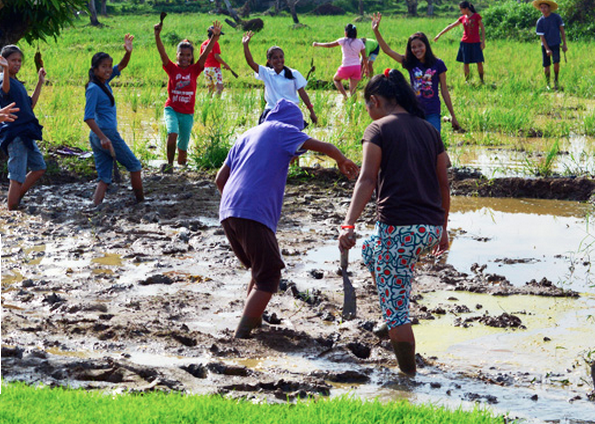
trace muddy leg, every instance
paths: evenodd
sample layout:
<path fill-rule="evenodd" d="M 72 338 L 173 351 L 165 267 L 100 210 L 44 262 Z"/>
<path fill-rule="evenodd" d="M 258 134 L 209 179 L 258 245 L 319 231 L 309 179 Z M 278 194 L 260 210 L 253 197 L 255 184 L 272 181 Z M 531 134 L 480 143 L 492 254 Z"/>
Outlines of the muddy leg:
<path fill-rule="evenodd" d="M 414 376 L 416 373 L 415 348 L 415 340 L 411 325 L 412 324 L 404 324 L 404 325 L 393 328 L 389 330 L 389 336 L 398 361 L 400 370 L 407 375 Z"/>
<path fill-rule="evenodd" d="M 144 194 L 141 175 L 141 171 L 130 172 L 131 184 L 131 185 L 137 201 L 140 202 L 144 201 Z"/>
<path fill-rule="evenodd" d="M 94 205 L 97 206 L 102 203 L 103 200 L 108 187 L 108 184 L 102 181 L 99 181 L 99 182 L 96 189 L 94 194 L 93 201 Z"/>
<path fill-rule="evenodd" d="M 353 96 L 356 92 L 359 81 L 354 79 L 350 79 L 349 84 L 350 96 Z"/>
<path fill-rule="evenodd" d="M 7 202 L 8 210 L 16 210 L 20 202 L 21 196 L 20 196 L 22 184 L 14 180 L 10 180 L 9 190 L 8 191 Z"/>
<path fill-rule="evenodd" d="M 252 330 L 261 324 L 262 315 L 272 296 L 272 293 L 259 290 L 255 288 L 251 288 L 246 303 L 244 310 L 243 315 L 234 335 L 234 338 L 247 338 Z"/>
<path fill-rule="evenodd" d="M 175 156 L 177 140 L 178 134 L 174 133 L 169 133 L 167 139 L 167 154 L 168 166 L 173 167 L 174 160 Z"/>
<path fill-rule="evenodd" d="M 187 161 L 187 152 L 188 151 L 182 150 L 178 148 L 178 164 L 182 166 L 186 165 Z"/>
<path fill-rule="evenodd" d="M 339 92 L 343 95 L 344 99 L 347 99 L 348 97 L 345 88 L 344 88 L 341 80 L 334 79 L 333 81 L 335 85 Z"/>

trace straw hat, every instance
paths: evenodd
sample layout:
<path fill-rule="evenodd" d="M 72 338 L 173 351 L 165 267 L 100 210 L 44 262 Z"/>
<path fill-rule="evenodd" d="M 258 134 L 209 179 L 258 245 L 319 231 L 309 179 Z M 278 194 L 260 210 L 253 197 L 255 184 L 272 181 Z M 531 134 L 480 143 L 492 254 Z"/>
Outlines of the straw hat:
<path fill-rule="evenodd" d="M 550 6 L 550 11 L 552 12 L 558 9 L 558 5 L 555 1 L 551 0 L 533 0 L 532 4 L 535 8 L 539 10 L 541 4 L 546 4 Z"/>

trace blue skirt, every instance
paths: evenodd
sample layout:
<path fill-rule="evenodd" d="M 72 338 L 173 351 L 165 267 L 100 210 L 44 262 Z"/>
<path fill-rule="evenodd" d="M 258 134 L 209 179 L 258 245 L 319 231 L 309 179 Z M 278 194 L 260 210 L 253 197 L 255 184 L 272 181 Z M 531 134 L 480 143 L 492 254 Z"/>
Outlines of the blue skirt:
<path fill-rule="evenodd" d="M 461 42 L 460 46 L 456 60 L 463 63 L 467 64 L 472 63 L 479 63 L 484 62 L 483 52 L 481 48 L 481 43 L 467 43 Z"/>

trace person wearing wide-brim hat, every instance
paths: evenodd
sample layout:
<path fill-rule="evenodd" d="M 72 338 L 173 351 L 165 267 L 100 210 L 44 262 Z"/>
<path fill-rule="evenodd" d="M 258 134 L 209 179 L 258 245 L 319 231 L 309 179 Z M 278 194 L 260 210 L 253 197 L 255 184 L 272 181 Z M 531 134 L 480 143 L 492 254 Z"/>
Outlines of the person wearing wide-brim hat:
<path fill-rule="evenodd" d="M 562 43 L 561 48 L 564 53 L 568 50 L 565 36 L 564 24 L 560 15 L 552 12 L 558 9 L 557 3 L 552 0 L 535 0 L 531 3 L 534 7 L 541 11 L 542 15 L 537 21 L 536 32 L 540 37 L 542 46 L 542 61 L 548 89 L 550 85 L 550 69 L 552 61 L 554 65 L 554 88 L 559 89 L 558 81 L 560 62 L 560 44 Z"/>

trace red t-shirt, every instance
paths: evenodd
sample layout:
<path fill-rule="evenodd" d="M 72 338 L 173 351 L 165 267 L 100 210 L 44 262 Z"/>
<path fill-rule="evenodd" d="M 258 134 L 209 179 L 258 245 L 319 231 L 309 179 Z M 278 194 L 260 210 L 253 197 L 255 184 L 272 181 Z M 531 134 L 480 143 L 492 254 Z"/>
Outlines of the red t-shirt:
<path fill-rule="evenodd" d="M 166 107 L 172 107 L 177 113 L 194 114 L 194 110 L 197 86 L 197 79 L 204 68 L 197 63 L 191 65 L 184 69 L 170 60 L 163 68 L 168 75 L 169 79 L 167 88 L 168 92 L 168 98 L 165 104 Z"/>
<path fill-rule="evenodd" d="M 481 42 L 479 28 L 482 17 L 477 13 L 475 13 L 470 16 L 463 15 L 457 20 L 462 23 L 464 28 L 464 33 L 461 41 L 467 43 L 477 43 Z"/>
<path fill-rule="evenodd" d="M 216 54 L 221 54 L 221 50 L 218 42 L 215 42 L 215 43 L 212 49 L 208 55 L 205 63 L 205 67 L 216 67 L 220 68 L 220 63 L 216 60 L 215 55 Z M 209 38 L 202 43 L 200 50 L 201 54 L 206 48 L 210 40 Z"/>

